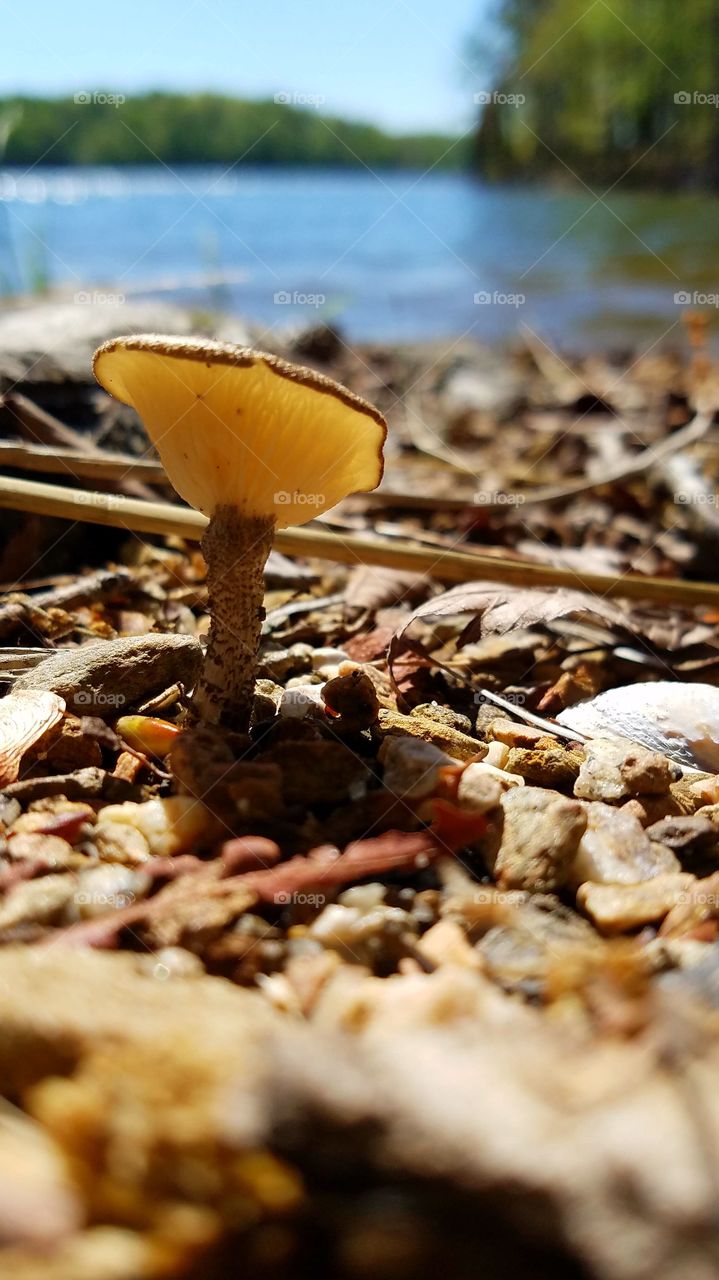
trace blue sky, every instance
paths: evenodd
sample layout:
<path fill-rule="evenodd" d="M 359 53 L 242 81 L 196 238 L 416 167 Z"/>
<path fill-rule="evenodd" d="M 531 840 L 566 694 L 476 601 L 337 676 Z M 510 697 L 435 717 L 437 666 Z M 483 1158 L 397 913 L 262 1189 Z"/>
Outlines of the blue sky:
<path fill-rule="evenodd" d="M 0 94 L 19 92 L 58 94 L 109 88 L 127 94 L 149 88 L 211 89 L 254 98 L 283 92 L 324 97 L 323 112 L 371 120 L 395 130 L 429 129 L 458 130 L 468 126 L 473 116 L 473 93 L 487 86 L 466 64 L 466 35 L 480 29 L 491 0 L 119 0 L 0 0 L 3 57 L 0 63 Z"/>

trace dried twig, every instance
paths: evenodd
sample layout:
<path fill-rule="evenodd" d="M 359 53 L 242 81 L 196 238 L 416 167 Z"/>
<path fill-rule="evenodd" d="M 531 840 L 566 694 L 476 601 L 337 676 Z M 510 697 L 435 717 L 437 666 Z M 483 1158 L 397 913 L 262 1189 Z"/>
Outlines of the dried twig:
<path fill-rule="evenodd" d="M 569 587 L 607 596 L 640 599 L 696 606 L 719 602 L 719 585 L 629 574 L 616 575 L 594 572 L 579 573 L 568 569 L 506 558 L 502 553 L 491 554 L 418 546 L 409 541 L 390 543 L 371 534 L 338 534 L 328 529 L 306 528 L 278 530 L 274 539 L 277 549 L 289 555 L 314 557 L 344 563 L 376 564 L 423 573 L 443 582 L 466 582 L 483 578 L 519 586 Z M 206 517 L 190 509 L 166 503 L 152 502 L 0 477 L 0 507 L 119 528 L 132 532 L 177 536 L 199 542 L 208 523 Z"/>

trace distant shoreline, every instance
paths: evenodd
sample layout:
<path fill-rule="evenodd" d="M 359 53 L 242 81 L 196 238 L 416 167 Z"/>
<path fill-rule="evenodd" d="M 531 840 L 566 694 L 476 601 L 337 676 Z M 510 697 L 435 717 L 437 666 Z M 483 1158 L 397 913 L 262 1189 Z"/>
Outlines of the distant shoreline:
<path fill-rule="evenodd" d="M 461 170 L 469 166 L 469 141 L 440 133 L 395 135 L 371 124 L 344 120 L 322 114 L 322 101 L 317 96 L 280 93 L 272 100 L 243 100 L 217 94 L 176 94 L 155 92 L 132 96 L 108 90 L 80 91 L 68 96 L 50 98 L 11 96 L 0 99 L 0 166 L 32 166 L 43 163 L 57 167 L 150 165 L 157 163 L 174 166 L 224 164 L 230 166 L 248 163 L 265 167 L 379 168 Z"/>

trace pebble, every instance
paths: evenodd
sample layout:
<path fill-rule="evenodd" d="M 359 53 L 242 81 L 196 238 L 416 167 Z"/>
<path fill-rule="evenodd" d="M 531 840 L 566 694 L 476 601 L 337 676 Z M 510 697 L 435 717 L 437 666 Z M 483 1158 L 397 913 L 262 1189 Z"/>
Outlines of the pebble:
<path fill-rule="evenodd" d="M 124 711 L 175 683 L 181 683 L 186 689 L 193 687 L 201 665 L 202 651 L 199 642 L 193 636 L 165 633 L 140 635 L 86 644 L 74 649 L 57 651 L 18 678 L 14 686 L 15 690 L 46 690 L 63 697 L 69 711 L 78 715 L 114 719 Z"/>
<path fill-rule="evenodd" d="M 131 853 L 143 853 L 143 843 L 147 851 L 146 856 L 169 856 L 192 851 L 207 844 L 216 832 L 216 821 L 205 806 L 191 796 L 178 795 L 165 798 L 155 798 L 142 803 L 127 802 L 117 805 L 109 805 L 101 810 L 92 837 L 102 851 L 104 841 L 113 838 L 122 845 L 124 834 L 130 837 Z M 133 840 L 133 836 L 139 835 L 143 841 Z"/>
<path fill-rule="evenodd" d="M 514 773 L 521 774 L 527 782 L 554 788 L 571 788 L 579 772 L 583 759 L 583 752 L 556 746 L 551 747 L 519 748 L 511 748 L 506 767 Z"/>
<path fill-rule="evenodd" d="M 344 650 L 337 648 L 325 646 L 313 650 L 311 658 L 312 669 L 320 674 L 324 674 L 324 668 L 330 667 L 335 668 L 344 662 L 349 661 L 349 656 Z"/>
<path fill-rule="evenodd" d="M 493 720 L 488 726 L 486 731 L 488 738 L 504 743 L 508 747 L 534 748 L 542 742 L 551 743 L 546 731 L 527 724 L 520 724 L 501 717 Z"/>
<path fill-rule="evenodd" d="M 651 840 L 635 815 L 599 802 L 583 802 L 587 817 L 587 827 L 580 841 L 577 854 L 572 864 L 570 878 L 575 885 L 588 881 L 604 884 L 636 884 L 660 875 L 681 872 L 681 867 L 672 850 Z"/>
<path fill-rule="evenodd" d="M 688 873 L 661 874 L 640 884 L 600 884 L 588 882 L 580 886 L 577 892 L 577 904 L 589 916 L 602 933 L 621 933 L 663 919 L 668 913 L 687 893 L 691 885 L 695 883 L 695 877 Z"/>
<path fill-rule="evenodd" d="M 419 704 L 413 708 L 411 714 L 427 720 L 431 720 L 467 735 L 471 735 L 472 727 L 469 717 L 449 707 L 433 702 Z"/>
<path fill-rule="evenodd" d="M 304 719 L 309 716 L 320 716 L 324 719 L 324 706 L 322 698 L 322 685 L 302 683 L 281 691 L 278 708 L 278 713 L 281 717 L 293 719 Z"/>
<path fill-rule="evenodd" d="M 456 760 L 468 761 L 486 753 L 486 746 L 463 732 L 429 717 L 415 713 L 407 715 L 388 709 L 380 709 L 379 713 L 378 732 L 384 737 L 395 735 L 410 736 L 430 743 L 445 751 Z"/>
<path fill-rule="evenodd" d="M 258 675 L 263 678 L 267 678 L 279 683 L 284 683 L 288 676 L 306 674 L 312 670 L 313 650 L 310 645 L 298 642 L 286 649 L 264 652 L 261 656 L 258 666 Z"/>
<path fill-rule="evenodd" d="M 587 817 L 582 805 L 544 788 L 525 787 L 509 790 L 501 799 L 504 820 L 500 843 L 493 869 L 494 876 L 501 887 L 524 889 L 536 892 L 547 892 L 563 886 L 567 881 L 570 867 L 587 824 Z"/>
<path fill-rule="evenodd" d="M 704 813 L 686 816 L 668 817 L 656 822 L 645 831 L 652 841 L 665 845 L 681 856 L 690 856 L 711 847 L 719 842 L 719 825 Z"/>
<path fill-rule="evenodd" d="M 413 937 L 417 932 L 417 922 L 411 914 L 401 908 L 387 905 L 383 901 L 371 900 L 347 901 L 348 895 L 344 893 L 342 902 L 328 904 L 308 929 L 309 936 L 328 949 L 336 951 L 349 963 L 365 964 L 372 968 L 383 956 L 388 946 L 406 936 Z"/>
<path fill-rule="evenodd" d="M 449 766 L 456 767 L 456 761 L 431 743 L 414 738 L 387 737 L 381 746 L 377 757 L 384 766 L 384 787 L 398 798 L 415 801 L 429 797 L 435 793 L 439 784 L 439 770 Z"/>
<path fill-rule="evenodd" d="M 486 810 L 484 806 L 484 798 L 494 796 L 498 787 L 500 799 L 502 793 L 514 788 L 524 787 L 524 781 L 521 777 L 509 773 L 485 761 L 469 763 L 463 771 L 459 782 L 457 796 L 460 807 L 481 812 Z"/>
<path fill-rule="evenodd" d="M 579 798 L 610 803 L 639 795 L 662 795 L 668 791 L 672 783 L 677 781 L 682 773 L 676 764 L 671 764 L 661 753 L 620 740 L 596 738 L 586 744 L 584 760 L 574 787 L 574 795 Z"/>
<path fill-rule="evenodd" d="M 481 968 L 481 962 L 478 952 L 471 946 L 458 922 L 448 919 L 443 919 L 434 924 L 422 937 L 416 945 L 416 950 L 433 965 L 438 966 L 448 964 L 457 965 L 464 968 L 477 969 Z"/>
<path fill-rule="evenodd" d="M 523 785 L 523 780 L 517 780 L 516 784 L 511 780 L 507 782 L 495 776 L 492 767 L 481 764 L 470 764 L 463 771 L 459 781 L 457 792 L 457 802 L 460 808 L 474 813 L 483 814 L 499 806 L 504 790 L 513 785 Z"/>

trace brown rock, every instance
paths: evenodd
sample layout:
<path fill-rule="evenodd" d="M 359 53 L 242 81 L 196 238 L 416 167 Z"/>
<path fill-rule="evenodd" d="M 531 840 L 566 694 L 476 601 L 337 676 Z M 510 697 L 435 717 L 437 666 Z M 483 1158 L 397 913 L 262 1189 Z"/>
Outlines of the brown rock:
<path fill-rule="evenodd" d="M 598 884 L 589 882 L 580 886 L 577 892 L 577 903 L 590 917 L 600 931 L 607 934 L 623 932 L 664 918 L 681 899 L 686 899 L 689 888 L 696 883 L 695 877 L 687 873 L 677 873 L 657 876 L 640 884 Z"/>
<path fill-rule="evenodd" d="M 652 842 L 635 815 L 600 802 L 584 802 L 588 823 L 571 870 L 571 882 L 578 885 L 585 881 L 608 884 L 636 884 L 659 875 L 681 872 L 681 867 L 674 853 L 663 845 Z"/>
<path fill-rule="evenodd" d="M 670 785 L 678 780 L 680 773 L 679 767 L 671 763 L 660 753 L 632 743 L 609 739 L 596 738 L 586 744 L 584 760 L 574 787 L 575 797 L 593 801 L 614 802 L 638 795 L 661 795 L 669 791 Z"/>
<path fill-rule="evenodd" d="M 667 817 L 656 822 L 647 829 L 647 834 L 652 841 L 665 845 L 673 850 L 681 857 L 690 857 L 711 847 L 719 842 L 719 827 L 705 813 L 685 816 Z"/>
<path fill-rule="evenodd" d="M 568 789 L 572 787 L 581 767 L 583 756 L 581 752 L 556 745 L 551 747 L 542 746 L 529 749 L 511 748 L 506 766 L 508 771 L 523 776 L 530 784 Z"/>
<path fill-rule="evenodd" d="M 509 790 L 502 796 L 503 824 L 501 842 L 494 866 L 494 876 L 502 887 L 521 888 L 539 892 L 555 889 L 566 883 L 570 867 L 587 824 L 587 817 L 581 805 L 554 792 L 539 788 L 521 787 Z"/>
<path fill-rule="evenodd" d="M 557 746 L 556 741 L 549 738 L 545 730 L 527 724 L 517 723 L 505 718 L 500 717 L 492 721 L 487 727 L 487 737 L 492 740 L 497 740 L 505 744 L 509 747 L 534 748 L 541 744 L 548 746 Z"/>
<path fill-rule="evenodd" d="M 431 743 L 457 760 L 469 761 L 481 754 L 486 754 L 486 746 L 463 732 L 424 715 L 413 714 L 408 716 L 392 710 L 380 710 L 378 731 L 382 737 L 394 734 L 399 734 L 415 737 Z"/>
<path fill-rule="evenodd" d="M 327 681 L 322 688 L 322 698 L 329 712 L 338 717 L 338 728 L 352 732 L 360 731 L 368 728 L 378 720 L 379 702 L 373 682 L 360 666 L 354 669 Z"/>
<path fill-rule="evenodd" d="M 91 643 L 72 649 L 58 651 L 19 677 L 15 684 L 15 690 L 49 690 L 65 699 L 68 710 L 80 716 L 90 714 L 104 718 L 115 718 L 124 710 L 177 682 L 189 688 L 193 685 L 200 668 L 202 654 L 200 644 L 194 637 L 180 634 L 151 633 L 146 635 Z"/>

